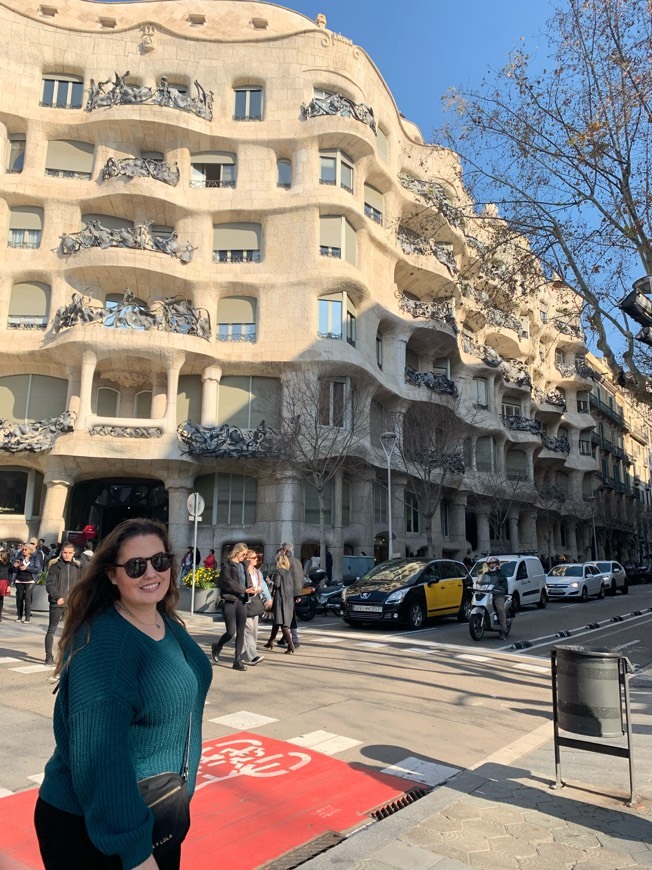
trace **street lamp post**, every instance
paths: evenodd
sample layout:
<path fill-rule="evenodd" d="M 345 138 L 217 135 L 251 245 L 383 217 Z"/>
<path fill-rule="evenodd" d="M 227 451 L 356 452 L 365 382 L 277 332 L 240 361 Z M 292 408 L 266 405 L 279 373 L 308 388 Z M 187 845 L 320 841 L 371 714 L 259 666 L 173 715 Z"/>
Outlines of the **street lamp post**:
<path fill-rule="evenodd" d="M 393 555 L 392 501 L 391 478 L 391 460 L 398 441 L 398 435 L 394 432 L 387 432 L 381 434 L 380 439 L 387 461 L 387 489 L 388 493 L 387 498 L 388 536 L 388 558 L 391 559 Z"/>
<path fill-rule="evenodd" d="M 596 498 L 597 497 L 593 496 L 587 499 L 591 505 L 592 531 L 593 539 L 593 543 L 594 555 L 593 557 L 594 561 L 597 561 L 599 557 L 598 556 L 597 539 L 596 530 L 595 515 L 596 509 Z"/>

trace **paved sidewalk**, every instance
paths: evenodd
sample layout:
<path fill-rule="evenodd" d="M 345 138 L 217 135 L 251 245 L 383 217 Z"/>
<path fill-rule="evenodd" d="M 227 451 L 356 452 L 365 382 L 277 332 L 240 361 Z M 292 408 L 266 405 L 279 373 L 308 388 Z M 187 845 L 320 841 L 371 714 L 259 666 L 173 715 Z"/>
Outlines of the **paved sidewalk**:
<path fill-rule="evenodd" d="M 634 731 L 634 754 L 638 800 L 636 807 L 629 808 L 624 804 L 629 798 L 629 779 L 627 759 L 562 748 L 562 774 L 567 785 L 558 791 L 549 788 L 555 777 L 553 734 L 551 721 L 487 759 L 474 770 L 463 771 L 429 795 L 393 815 L 362 830 L 334 848 L 300 866 L 314 870 L 341 868 L 348 870 L 450 870 L 469 866 L 483 870 L 564 870 L 619 870 L 623 868 L 652 867 L 652 679 L 643 676 L 631 682 Z"/>

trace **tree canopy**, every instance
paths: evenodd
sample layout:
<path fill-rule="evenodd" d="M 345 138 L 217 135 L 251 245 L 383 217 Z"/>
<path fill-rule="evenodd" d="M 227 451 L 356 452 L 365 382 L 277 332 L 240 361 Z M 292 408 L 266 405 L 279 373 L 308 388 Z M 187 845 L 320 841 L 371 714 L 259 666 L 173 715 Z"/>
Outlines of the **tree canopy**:
<path fill-rule="evenodd" d="M 652 406 L 652 330 L 640 329 L 618 305 L 637 278 L 652 274 L 652 125 L 652 72 L 650 60 L 652 17 L 648 0 L 562 0 L 547 25 L 547 66 L 523 50 L 514 52 L 506 66 L 475 90 L 454 90 L 446 99 L 452 112 L 450 124 L 442 133 L 443 141 L 460 154 L 464 168 L 464 184 L 477 205 L 493 203 L 498 207 L 479 210 L 475 218 L 488 223 L 494 236 L 492 258 L 503 247 L 510 248 L 515 271 L 556 279 L 576 292 L 583 301 L 582 321 L 618 382 L 629 387 L 638 399 Z"/>

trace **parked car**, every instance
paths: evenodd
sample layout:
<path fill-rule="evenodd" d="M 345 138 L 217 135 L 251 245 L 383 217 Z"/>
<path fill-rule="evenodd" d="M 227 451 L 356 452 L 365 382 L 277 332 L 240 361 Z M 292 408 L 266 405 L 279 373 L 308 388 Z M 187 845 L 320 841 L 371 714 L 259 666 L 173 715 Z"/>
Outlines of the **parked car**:
<path fill-rule="evenodd" d="M 546 576 L 542 563 L 538 557 L 513 555 L 498 555 L 502 573 L 508 580 L 508 591 L 512 596 L 512 606 L 515 613 L 524 605 L 534 604 L 541 609 L 546 607 L 547 601 Z M 486 560 L 482 559 L 477 561 L 471 569 L 471 574 L 476 584 L 480 582 L 483 574 L 488 571 Z"/>
<path fill-rule="evenodd" d="M 360 579 L 342 590 L 342 616 L 348 624 L 370 622 L 404 623 L 414 630 L 423 627 L 429 617 L 456 615 L 459 621 L 468 621 L 472 596 L 472 580 L 465 566 L 460 562 L 444 559 L 395 559 L 377 565 Z"/>
<path fill-rule="evenodd" d="M 624 567 L 619 563 L 615 561 L 597 561 L 596 564 L 602 574 L 603 582 L 606 593 L 615 595 L 619 589 L 623 594 L 627 594 L 629 590 L 627 577 Z"/>
<path fill-rule="evenodd" d="M 553 567 L 547 576 L 547 589 L 549 598 L 576 598 L 586 602 L 589 597 L 605 598 L 605 590 L 602 575 L 596 563 L 562 563 Z"/>
<path fill-rule="evenodd" d="M 627 579 L 629 585 L 642 584 L 652 582 L 652 566 L 640 565 L 636 566 L 632 566 L 627 568 Z"/>

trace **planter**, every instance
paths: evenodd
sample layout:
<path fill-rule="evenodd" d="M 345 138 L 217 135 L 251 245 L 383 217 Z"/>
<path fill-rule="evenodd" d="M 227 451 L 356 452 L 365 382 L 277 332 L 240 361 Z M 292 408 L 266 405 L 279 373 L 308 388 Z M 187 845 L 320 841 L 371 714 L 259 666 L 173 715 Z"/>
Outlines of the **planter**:
<path fill-rule="evenodd" d="M 216 588 L 204 589 L 199 589 L 195 588 L 194 612 L 215 612 L 219 598 L 219 593 Z M 179 609 L 186 612 L 190 612 L 191 606 L 191 588 L 183 586 L 180 591 Z"/>
<path fill-rule="evenodd" d="M 49 612 L 49 605 L 48 594 L 45 585 L 36 584 L 33 589 L 31 610 L 35 612 Z"/>

